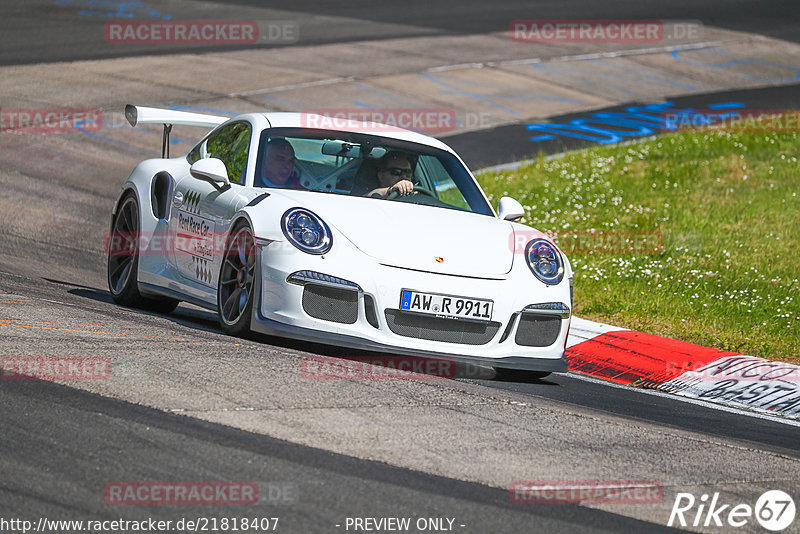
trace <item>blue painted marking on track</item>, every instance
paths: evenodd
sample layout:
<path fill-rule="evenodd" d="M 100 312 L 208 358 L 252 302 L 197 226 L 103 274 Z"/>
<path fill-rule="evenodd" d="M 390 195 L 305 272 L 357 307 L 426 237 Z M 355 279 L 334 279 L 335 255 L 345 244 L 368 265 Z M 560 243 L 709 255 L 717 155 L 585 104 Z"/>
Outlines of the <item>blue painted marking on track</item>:
<path fill-rule="evenodd" d="M 707 105 L 708 109 L 740 109 L 745 107 L 744 103 L 736 102 L 728 102 L 724 103 L 720 103 Z"/>
<path fill-rule="evenodd" d="M 576 68 L 558 65 L 534 64 L 530 67 L 554 73 L 558 76 L 590 84 L 597 84 L 596 76 L 605 77 L 610 77 L 616 80 L 620 78 L 607 73 L 592 73 L 595 77 L 588 75 L 580 75 L 580 72 L 584 72 L 580 68 Z M 627 95 L 634 94 L 634 91 L 624 87 L 619 87 L 612 84 L 606 84 L 602 86 L 606 90 L 610 90 Z"/>
<path fill-rule="evenodd" d="M 515 117 L 521 116 L 518 112 L 494 100 L 499 98 L 508 99 L 538 100 L 545 101 L 562 102 L 576 104 L 583 104 L 584 102 L 579 100 L 548 95 L 537 95 L 533 93 L 526 94 L 522 94 L 511 92 L 502 92 L 502 88 L 484 83 L 469 81 L 470 87 L 487 87 L 499 90 L 495 92 L 483 93 L 458 88 L 456 85 L 445 80 L 451 77 L 446 76 L 441 76 L 437 77 L 430 73 L 419 73 L 420 76 L 430 81 L 447 89 L 441 94 L 451 94 L 465 96 L 501 110 Z"/>
<path fill-rule="evenodd" d="M 726 102 L 709 104 L 706 108 L 720 111 L 712 114 L 690 108 L 675 109 L 673 101 L 642 106 L 629 106 L 618 112 L 597 112 L 562 123 L 532 123 L 526 125 L 526 130 L 538 133 L 528 138 L 533 142 L 540 142 L 552 140 L 558 136 L 595 142 L 599 144 L 611 144 L 619 142 L 625 138 L 646 136 L 665 131 L 674 131 L 687 124 L 694 126 L 710 124 L 725 118 L 740 115 L 736 110 L 746 107 L 742 102 Z"/>
<path fill-rule="evenodd" d="M 752 81 L 778 83 L 785 83 L 800 80 L 800 69 L 798 66 L 759 59 L 741 59 L 715 64 L 702 63 L 690 60 L 680 57 L 680 51 L 676 50 L 670 53 L 674 59 L 685 64 L 696 67 L 712 69 L 725 69 L 748 64 L 762 65 L 788 69 L 794 71 L 793 76 L 784 78 L 765 78 L 741 74 L 742 78 Z M 724 50 L 712 48 L 700 49 L 718 53 L 728 54 Z"/>
<path fill-rule="evenodd" d="M 83 127 L 90 121 L 83 121 L 76 123 L 76 127 L 79 132 L 92 138 L 101 141 L 128 148 L 134 148 L 141 151 L 141 147 L 128 143 L 120 141 L 86 130 Z M 170 142 L 171 145 L 185 144 L 191 146 L 195 145 L 195 141 L 189 141 L 175 137 L 171 137 Z M 133 130 L 137 133 L 148 135 L 158 133 L 154 131 L 142 128 L 135 129 Z M 103 123 L 101 127 L 124 128 L 128 125 L 122 124 L 118 125 L 113 123 Z"/>
<path fill-rule="evenodd" d="M 644 73 L 635 69 L 621 65 L 618 65 L 607 60 L 594 59 L 593 62 L 603 63 L 603 64 L 620 71 L 633 73 L 633 76 L 629 76 L 626 78 L 635 81 L 644 79 L 646 82 L 648 78 L 654 80 L 652 83 L 658 85 L 664 85 L 686 89 L 694 92 L 697 88 L 695 86 L 678 82 L 675 81 L 663 76 L 651 73 Z"/>
<path fill-rule="evenodd" d="M 108 138 L 83 129 L 83 127 L 87 121 L 83 121 L 75 124 L 76 128 L 82 133 L 92 138 L 114 144 L 120 146 L 129 147 L 133 147 L 139 149 L 140 147 L 127 143 Z"/>
<path fill-rule="evenodd" d="M 355 83 L 353 86 L 365 91 L 371 92 L 376 94 L 387 98 L 413 107 L 417 104 L 413 101 L 398 95 L 372 87 L 362 83 Z"/>
<path fill-rule="evenodd" d="M 376 109 L 376 107 L 363 102 L 354 100 L 352 101 L 355 106 L 366 109 Z M 453 122 L 455 126 L 460 126 L 464 124 L 464 123 L 456 118 L 454 118 Z M 408 128 L 419 133 L 425 133 L 425 130 L 415 130 L 412 128 Z M 424 109 L 412 104 L 409 108 Z"/>
<path fill-rule="evenodd" d="M 142 0 L 130 0 L 126 1 L 112 0 L 53 0 L 53 4 L 59 6 L 74 7 L 81 8 L 78 14 L 86 16 L 98 16 L 120 18 L 128 18 L 141 17 L 156 18 L 164 20 L 171 20 L 172 16 L 167 14 L 163 14 L 156 9 L 146 6 Z"/>
<path fill-rule="evenodd" d="M 450 90 L 444 94 L 455 94 L 469 97 L 499 109 L 508 113 L 515 117 L 520 117 L 520 114 L 513 110 L 507 107 L 497 103 L 490 99 L 485 95 L 464 90 L 460 90 L 451 84 L 438 79 L 434 76 L 428 73 L 420 73 L 420 76 L 436 84 L 448 89 Z"/>
<path fill-rule="evenodd" d="M 601 87 L 606 90 L 611 90 L 625 94 L 634 94 L 634 91 L 621 85 L 625 80 L 665 87 L 674 87 L 691 91 L 696 91 L 696 86 L 674 81 L 668 78 L 651 73 L 642 72 L 635 69 L 604 60 L 594 59 L 591 63 L 600 64 L 609 68 L 629 74 L 602 72 L 571 65 L 534 64 L 530 67 L 555 73 L 556 75 L 596 85 L 601 77 L 613 80 L 612 83 L 604 82 Z"/>

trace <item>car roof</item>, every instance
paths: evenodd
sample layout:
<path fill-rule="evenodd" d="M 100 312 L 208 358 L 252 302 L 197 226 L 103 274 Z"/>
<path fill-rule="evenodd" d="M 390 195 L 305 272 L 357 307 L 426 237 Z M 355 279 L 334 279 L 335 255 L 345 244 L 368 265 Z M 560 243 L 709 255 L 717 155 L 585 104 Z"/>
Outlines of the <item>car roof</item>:
<path fill-rule="evenodd" d="M 426 145 L 455 154 L 453 150 L 444 143 L 432 137 L 395 126 L 336 117 L 323 116 L 318 114 L 291 112 L 269 112 L 262 115 L 269 123 L 270 127 L 277 128 L 300 128 L 361 133 Z"/>

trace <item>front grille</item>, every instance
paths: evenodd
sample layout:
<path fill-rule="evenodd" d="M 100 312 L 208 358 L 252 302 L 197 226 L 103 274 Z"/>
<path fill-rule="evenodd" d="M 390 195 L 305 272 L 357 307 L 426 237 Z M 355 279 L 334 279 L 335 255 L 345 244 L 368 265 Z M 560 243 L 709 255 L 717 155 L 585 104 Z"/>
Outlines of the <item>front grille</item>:
<path fill-rule="evenodd" d="M 522 314 L 516 331 L 515 341 L 519 346 L 544 347 L 552 345 L 557 339 L 560 332 L 562 319 L 558 316 L 548 315 Z"/>
<path fill-rule="evenodd" d="M 309 316 L 320 319 L 339 323 L 352 324 L 356 322 L 358 315 L 358 292 L 354 291 L 321 286 L 313 284 L 305 284 L 302 299 L 302 307 Z"/>
<path fill-rule="evenodd" d="M 483 323 L 433 317 L 404 313 L 398 310 L 386 309 L 385 314 L 388 326 L 393 333 L 406 337 L 442 342 L 475 345 L 482 345 L 488 343 L 497 333 L 501 325 L 499 322 L 489 322 Z"/>

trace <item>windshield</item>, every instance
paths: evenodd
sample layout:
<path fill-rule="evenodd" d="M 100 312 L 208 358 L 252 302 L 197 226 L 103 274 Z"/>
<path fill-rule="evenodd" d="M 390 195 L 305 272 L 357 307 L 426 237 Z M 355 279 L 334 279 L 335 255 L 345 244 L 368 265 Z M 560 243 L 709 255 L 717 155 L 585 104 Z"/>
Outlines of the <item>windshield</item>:
<path fill-rule="evenodd" d="M 449 152 L 423 145 L 363 134 L 299 129 L 278 128 L 265 130 L 261 137 L 254 181 L 254 187 L 306 190 L 332 194 L 350 195 L 390 201 L 405 202 L 466 211 L 493 216 L 492 210 L 468 172 L 456 157 Z"/>

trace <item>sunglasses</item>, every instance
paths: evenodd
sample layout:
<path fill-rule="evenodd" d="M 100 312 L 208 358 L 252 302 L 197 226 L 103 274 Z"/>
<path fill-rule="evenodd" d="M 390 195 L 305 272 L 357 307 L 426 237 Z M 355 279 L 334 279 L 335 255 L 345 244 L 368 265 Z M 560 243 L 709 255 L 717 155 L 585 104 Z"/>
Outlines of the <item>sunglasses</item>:
<path fill-rule="evenodd" d="M 383 170 L 393 176 L 411 177 L 412 173 L 412 169 L 399 168 L 396 167 L 392 168 L 388 168 Z"/>

